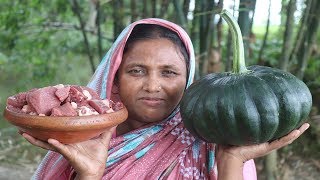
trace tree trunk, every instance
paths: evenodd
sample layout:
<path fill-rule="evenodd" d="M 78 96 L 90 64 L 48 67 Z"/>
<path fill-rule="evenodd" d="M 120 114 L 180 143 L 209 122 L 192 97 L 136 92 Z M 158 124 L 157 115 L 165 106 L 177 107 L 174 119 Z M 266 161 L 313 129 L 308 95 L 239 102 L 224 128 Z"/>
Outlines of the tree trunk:
<path fill-rule="evenodd" d="M 222 48 L 221 49 L 222 45 L 222 19 L 223 18 L 219 17 L 219 20 L 216 26 L 217 28 L 217 47 L 219 50 L 220 52 Z M 217 3 L 217 8 L 219 12 L 223 9 L 223 0 L 219 0 L 218 5 Z M 221 55 L 221 52 L 220 53 Z"/>
<path fill-rule="evenodd" d="M 238 22 L 243 38 L 245 54 L 245 58 L 247 61 L 248 63 L 248 53 L 250 30 L 250 22 L 249 13 L 251 10 L 255 0 L 240 0 L 239 9 L 239 13 Z"/>
<path fill-rule="evenodd" d="M 100 5 L 100 0 L 97 0 L 96 3 L 97 18 L 96 20 L 97 32 L 98 30 L 97 35 L 97 40 L 98 52 L 100 60 L 103 58 L 102 44 L 102 40 L 101 25 L 100 26 L 101 20 L 100 21 L 101 16 Z"/>
<path fill-rule="evenodd" d="M 137 7 L 137 0 L 131 0 L 130 3 L 131 8 L 130 6 L 131 10 L 131 22 L 133 22 L 137 20 L 139 15 L 138 16 Z"/>
<path fill-rule="evenodd" d="M 232 64 L 233 58 L 232 53 L 233 55 L 232 41 L 231 32 L 232 31 L 228 30 L 227 42 L 226 53 L 225 69 L 225 71 L 227 71 L 228 72 L 232 70 Z M 233 15 L 234 17 L 235 7 L 235 1 L 232 2 L 234 2 L 233 7 Z"/>
<path fill-rule="evenodd" d="M 166 13 L 169 6 L 169 2 L 171 1 L 167 0 L 162 0 L 160 12 L 159 16 L 160 18 L 164 18 Z"/>
<path fill-rule="evenodd" d="M 254 20 L 255 12 L 256 0 L 253 0 L 251 5 L 251 9 L 252 15 L 250 19 L 250 33 L 252 33 L 252 31 Z"/>
<path fill-rule="evenodd" d="M 90 10 L 89 14 L 89 18 L 88 18 L 86 27 L 90 29 L 95 29 L 96 27 L 97 11 L 96 5 L 97 7 L 97 1 L 95 0 L 90 0 L 89 3 Z"/>
<path fill-rule="evenodd" d="M 290 0 L 287 7 L 287 17 L 284 35 L 282 50 L 282 57 L 280 63 L 280 69 L 286 71 L 288 70 L 288 66 L 290 54 L 292 47 L 292 40 L 294 24 L 294 13 L 296 9 L 296 0 Z"/>
<path fill-rule="evenodd" d="M 267 40 L 269 32 L 270 21 L 271 7 L 271 0 L 269 0 L 268 13 L 268 17 L 267 21 L 266 30 L 263 41 L 262 45 L 259 52 L 258 60 L 258 64 L 264 65 L 265 63 L 265 62 L 262 57 L 264 49 L 266 45 Z"/>
<path fill-rule="evenodd" d="M 148 2 L 150 1 L 146 0 L 143 0 L 143 12 L 142 16 L 143 18 L 147 18 L 148 16 Z"/>
<path fill-rule="evenodd" d="M 95 72 L 95 65 L 93 60 L 93 56 L 90 49 L 90 45 L 86 34 L 85 27 L 85 23 L 82 18 L 80 11 L 80 8 L 78 3 L 77 0 L 73 0 L 71 4 L 72 8 L 72 10 L 76 15 L 78 19 L 80 24 L 81 30 L 84 40 L 85 47 L 89 60 L 91 68 L 93 73 Z"/>
<path fill-rule="evenodd" d="M 174 6 L 179 22 L 179 23 L 181 26 L 182 27 L 187 31 L 188 31 L 187 26 L 187 20 L 184 14 L 182 4 L 178 3 L 181 1 L 178 2 L 178 0 L 174 0 L 172 1 L 174 5 Z"/>
<path fill-rule="evenodd" d="M 189 31 L 191 35 L 191 39 L 193 43 L 194 47 L 194 50 L 196 54 L 200 54 L 198 53 L 199 47 L 199 30 L 198 26 L 199 26 L 200 17 L 196 15 L 197 13 L 201 12 L 201 10 L 200 1 L 195 1 L 195 7 L 193 12 L 193 16 L 192 25 L 190 31 Z M 199 79 L 200 77 L 199 67 L 199 63 L 200 59 L 199 56 L 200 55 L 196 56 L 195 69 L 195 80 Z"/>
<path fill-rule="evenodd" d="M 265 170 L 264 168 L 266 175 L 266 179 L 269 180 L 276 180 L 276 175 L 278 174 L 277 163 L 277 151 L 275 150 L 269 154 L 265 157 Z M 259 60 L 261 63 L 262 57 L 263 50 L 266 44 L 266 41 L 268 36 L 270 20 L 271 0 L 269 0 L 268 15 L 268 17 L 266 31 L 264 38 L 262 47 L 261 48 L 259 54 Z"/>
<path fill-rule="evenodd" d="M 152 10 L 151 8 L 152 12 L 151 10 L 151 16 L 153 17 L 157 17 L 157 9 L 156 8 L 157 0 L 152 0 Z"/>
<path fill-rule="evenodd" d="M 215 37 L 215 32 L 214 28 L 215 24 L 214 25 L 215 11 L 216 7 L 214 1 L 208 1 L 208 6 L 207 11 L 210 12 L 210 11 L 212 12 L 207 15 L 208 26 L 207 24 L 206 33 L 207 33 L 206 36 L 205 53 L 205 57 L 203 65 L 202 74 L 204 75 L 210 73 L 209 71 L 208 73 L 209 63 L 215 62 L 214 63 L 218 64 L 217 60 L 221 58 L 210 59 L 210 58 L 214 58 L 216 53 L 214 49 L 213 48 L 213 44 Z"/>
<path fill-rule="evenodd" d="M 320 2 L 317 0 L 313 0 L 311 6 L 310 13 L 307 19 L 307 29 L 304 37 L 303 38 L 303 42 L 301 45 L 297 54 L 298 64 L 297 69 L 295 73 L 298 78 L 303 79 L 305 70 L 307 67 L 308 62 L 313 44 L 314 44 L 316 39 L 319 26 L 320 18 L 319 16 L 320 12 Z"/>
<path fill-rule="evenodd" d="M 201 0 L 201 5 L 200 3 L 201 11 L 202 12 L 213 12 L 200 15 L 199 34 L 199 56 L 200 54 L 199 63 L 199 75 L 202 76 L 207 73 L 206 72 L 206 67 L 208 62 L 208 58 L 209 52 L 212 46 L 212 40 L 214 32 L 214 24 L 213 20 L 215 15 L 213 11 L 215 7 L 214 1 L 206 0 Z"/>
<path fill-rule="evenodd" d="M 306 0 L 306 6 L 304 10 L 300 25 L 299 31 L 296 37 L 295 43 L 291 53 L 290 55 L 289 62 L 294 62 L 296 61 L 296 57 L 299 50 L 302 45 L 303 39 L 307 30 L 308 19 L 309 17 L 312 4 L 312 0 Z"/>
<path fill-rule="evenodd" d="M 189 12 L 190 0 L 184 0 L 183 5 L 183 11 L 185 18 L 186 19 L 187 19 L 188 13 Z"/>
<path fill-rule="evenodd" d="M 265 160 L 265 165 L 266 179 L 269 180 L 276 180 L 277 170 L 277 151 L 272 151 L 271 153 L 266 156 L 264 160 Z"/>
<path fill-rule="evenodd" d="M 121 32 L 124 28 L 124 24 L 123 21 L 124 17 L 123 0 L 115 0 L 117 1 L 112 1 L 113 5 L 113 13 L 114 27 L 113 25 L 114 31 L 114 40 L 116 40 L 116 39 Z"/>

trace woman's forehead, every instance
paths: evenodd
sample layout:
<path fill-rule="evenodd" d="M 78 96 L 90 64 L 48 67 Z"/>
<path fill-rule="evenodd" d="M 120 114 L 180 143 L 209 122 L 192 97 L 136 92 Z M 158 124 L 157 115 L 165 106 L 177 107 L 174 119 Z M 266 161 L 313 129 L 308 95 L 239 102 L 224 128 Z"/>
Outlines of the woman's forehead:
<path fill-rule="evenodd" d="M 164 38 L 159 38 L 161 39 L 151 39 L 138 41 L 133 44 L 132 45 L 124 55 L 122 64 L 132 65 L 137 64 L 135 65 L 142 64 L 157 64 L 175 66 L 181 66 L 181 63 L 186 64 L 186 62 L 181 54 L 181 53 L 176 45 L 169 40 L 168 40 Z"/>

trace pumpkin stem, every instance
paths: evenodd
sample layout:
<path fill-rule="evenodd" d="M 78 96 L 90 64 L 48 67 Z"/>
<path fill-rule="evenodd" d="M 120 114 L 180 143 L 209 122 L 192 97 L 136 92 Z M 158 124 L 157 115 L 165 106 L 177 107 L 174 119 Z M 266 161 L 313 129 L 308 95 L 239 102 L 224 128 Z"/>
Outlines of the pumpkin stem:
<path fill-rule="evenodd" d="M 231 35 L 233 44 L 233 73 L 237 73 L 239 74 L 248 72 L 247 67 L 246 69 L 245 63 L 244 48 L 242 36 L 240 28 L 235 18 L 226 10 L 224 8 L 220 14 L 221 16 L 227 23 L 228 24 L 231 31 Z"/>

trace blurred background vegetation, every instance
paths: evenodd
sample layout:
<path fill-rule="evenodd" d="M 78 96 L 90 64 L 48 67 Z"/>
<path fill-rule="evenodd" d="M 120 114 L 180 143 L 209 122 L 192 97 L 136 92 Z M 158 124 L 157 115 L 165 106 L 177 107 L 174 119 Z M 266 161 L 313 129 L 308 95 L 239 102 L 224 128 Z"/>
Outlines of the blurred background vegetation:
<path fill-rule="evenodd" d="M 99 62 L 125 26 L 136 20 L 149 17 L 154 17 L 166 19 L 181 25 L 189 34 L 194 44 L 197 60 L 197 69 L 196 78 L 214 72 L 230 71 L 232 66 L 232 52 L 230 34 L 226 25 L 218 15 L 222 8 L 229 9 L 238 20 L 245 42 L 247 65 L 257 64 L 274 67 L 288 71 L 300 78 L 306 83 L 312 92 L 314 106 L 309 118 L 311 127 L 304 135 L 291 145 L 278 151 L 265 158 L 257 159 L 257 166 L 260 179 L 311 179 L 319 177 L 320 167 L 320 117 L 319 113 L 320 103 L 320 35 L 319 31 L 320 13 L 320 1 L 316 0 L 169 0 L 55 0 L 48 1 L 33 0 L 1 0 L 0 5 L 0 111 L 4 110 L 7 96 L 36 87 L 42 87 L 61 83 L 68 84 L 86 85 Z M 21 166 L 36 165 L 44 155 L 46 151 L 31 146 L 17 134 L 17 130 L 9 124 L 0 115 L 0 164 L 17 164 Z"/>

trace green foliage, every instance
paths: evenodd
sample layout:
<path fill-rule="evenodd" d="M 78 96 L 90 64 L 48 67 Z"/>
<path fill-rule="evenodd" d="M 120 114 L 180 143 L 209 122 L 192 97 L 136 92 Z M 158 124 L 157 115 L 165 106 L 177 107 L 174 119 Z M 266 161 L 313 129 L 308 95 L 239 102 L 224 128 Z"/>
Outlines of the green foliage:
<path fill-rule="evenodd" d="M 274 38 L 272 39 L 270 38 L 267 43 L 266 46 L 265 50 L 263 51 L 262 58 L 260 61 L 264 62 L 264 65 L 272 67 L 277 67 L 281 60 L 281 51 L 282 41 L 278 40 L 280 39 Z M 251 59 L 253 64 L 257 64 L 259 61 L 258 57 L 260 49 L 262 45 L 262 41 L 261 39 L 257 39 L 255 43 L 251 44 L 252 51 L 252 55 Z"/>
<path fill-rule="evenodd" d="M 26 1 L 14 0 L 1 0 L 0 5 L 0 109 L 1 112 L 5 106 L 6 98 L 10 95 L 36 87 L 41 87 L 60 83 L 85 85 L 91 77 L 92 73 L 83 41 L 82 33 L 79 28 L 79 20 L 72 10 L 71 1 L 59 0 L 44 1 L 40 0 L 30 0 Z M 270 26 L 268 39 L 265 50 L 262 56 L 262 60 L 267 66 L 277 67 L 281 59 L 281 54 L 283 34 L 283 28 L 276 26 Z M 102 50 L 107 51 L 111 45 L 110 39 L 113 39 L 113 25 L 112 12 L 115 10 L 112 5 L 111 1 L 100 1 L 101 18 L 99 20 L 103 37 L 102 42 Z M 304 79 L 307 84 L 316 89 L 320 87 L 320 76 L 319 47 L 315 47 L 315 51 L 309 60 Z M 247 66 L 259 63 L 258 54 L 262 43 L 262 39 L 265 32 L 265 27 L 254 27 L 254 32 L 257 38 L 251 45 L 252 52 L 247 60 Z M 94 55 L 94 62 L 96 66 L 99 62 L 96 29 L 87 29 L 87 34 L 90 45 L 90 49 Z M 83 0 L 77 0 L 80 7 L 79 11 L 85 22 L 89 19 L 90 9 L 89 1 Z M 157 15 L 174 22 L 178 22 L 176 13 L 173 5 L 169 2 L 166 13 Z M 194 34 L 193 42 L 195 46 L 199 46 L 199 23 L 192 24 L 190 20 L 189 23 L 190 28 L 195 30 L 189 34 Z M 124 0 L 124 21 L 127 25 L 132 18 L 130 6 L 130 1 Z M 227 28 L 223 30 L 224 37 L 222 41 L 222 60 L 225 60 Z M 141 1 L 137 1 L 137 6 L 138 18 L 144 17 L 142 12 L 144 3 Z M 306 145 L 311 148 L 313 144 L 320 143 L 314 140 L 314 136 L 304 136 L 311 142 Z M 0 117 L 0 129 L 2 130 L 10 125 Z M 158 14 L 160 11 L 160 1 L 159 0 L 157 6 Z M 319 44 L 320 38 L 320 32 L 318 35 L 317 44 Z M 150 9 L 153 1 L 148 1 Z M 295 66 L 295 62 L 291 62 L 291 66 Z M 296 26 L 294 32 L 297 32 L 298 25 Z M 320 127 L 318 124 L 311 127 Z M 196 12 L 200 14 L 203 12 Z"/>

